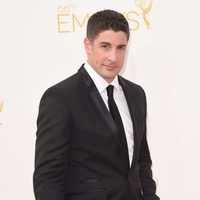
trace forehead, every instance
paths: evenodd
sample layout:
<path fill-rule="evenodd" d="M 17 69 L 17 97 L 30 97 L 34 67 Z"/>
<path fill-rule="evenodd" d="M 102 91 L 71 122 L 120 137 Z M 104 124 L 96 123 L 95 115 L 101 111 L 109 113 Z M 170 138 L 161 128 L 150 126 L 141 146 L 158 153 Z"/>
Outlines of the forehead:
<path fill-rule="evenodd" d="M 96 38 L 95 37 L 94 42 L 99 43 L 105 42 L 108 43 L 113 44 L 126 45 L 128 42 L 126 33 L 122 31 L 118 31 L 116 32 L 112 30 L 107 30 L 100 32 Z"/>

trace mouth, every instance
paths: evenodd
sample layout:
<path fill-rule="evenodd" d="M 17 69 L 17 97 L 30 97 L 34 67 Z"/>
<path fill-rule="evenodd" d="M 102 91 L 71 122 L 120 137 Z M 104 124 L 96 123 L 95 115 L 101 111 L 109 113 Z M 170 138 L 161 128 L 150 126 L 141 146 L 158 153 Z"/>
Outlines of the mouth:
<path fill-rule="evenodd" d="M 115 65 L 110 65 L 104 64 L 105 67 L 114 69 L 118 67 Z"/>

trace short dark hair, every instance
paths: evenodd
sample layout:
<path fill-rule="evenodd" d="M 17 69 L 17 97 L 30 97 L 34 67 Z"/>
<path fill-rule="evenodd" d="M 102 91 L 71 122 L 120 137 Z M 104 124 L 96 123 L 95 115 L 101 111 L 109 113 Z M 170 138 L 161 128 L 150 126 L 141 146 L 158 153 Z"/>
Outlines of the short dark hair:
<path fill-rule="evenodd" d="M 121 31 L 123 31 L 127 36 L 127 40 L 129 40 L 129 37 L 130 33 L 128 21 L 126 19 L 122 14 L 116 11 L 112 10 L 102 10 L 104 11 L 99 11 L 95 13 L 89 18 L 87 26 L 87 37 L 92 41 L 97 37 L 100 32 L 107 30 L 112 30 L 116 32 Z"/>

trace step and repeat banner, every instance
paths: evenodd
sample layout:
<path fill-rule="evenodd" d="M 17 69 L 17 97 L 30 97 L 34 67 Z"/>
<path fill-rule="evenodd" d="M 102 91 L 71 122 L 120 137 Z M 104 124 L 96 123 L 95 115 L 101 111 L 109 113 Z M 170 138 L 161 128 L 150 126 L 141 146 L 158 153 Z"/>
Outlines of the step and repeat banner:
<path fill-rule="evenodd" d="M 104 0 L 100 1 L 88 0 L 30 0 L 8 1 L 2 0 L 0 10 L 0 23 L 1 27 L 0 38 L 0 158 L 0 199 L 7 200 L 34 200 L 32 181 L 32 176 L 34 168 L 34 159 L 36 123 L 39 102 L 42 95 L 47 88 L 75 73 L 86 60 L 83 43 L 87 21 L 90 15 L 98 10 L 113 9 L 123 13 L 130 25 L 131 35 L 128 54 L 126 60 L 126 66 L 121 75 L 139 84 L 145 89 L 148 103 L 148 137 L 153 163 L 153 174 L 157 184 L 157 192 L 162 200 L 187 200 L 196 199 L 198 195 L 200 173 L 199 147 L 200 135 L 199 121 L 200 107 L 200 83 L 199 79 L 200 73 L 199 49 L 200 43 L 199 9 L 200 3 L 194 0 L 189 1 L 136 0 Z"/>

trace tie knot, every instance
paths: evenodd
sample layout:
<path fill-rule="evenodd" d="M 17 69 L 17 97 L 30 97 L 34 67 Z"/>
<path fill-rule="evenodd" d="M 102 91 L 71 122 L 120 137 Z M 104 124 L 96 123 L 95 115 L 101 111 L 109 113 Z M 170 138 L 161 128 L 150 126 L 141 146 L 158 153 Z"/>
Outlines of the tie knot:
<path fill-rule="evenodd" d="M 113 85 L 109 85 L 106 89 L 107 89 L 107 93 L 108 97 L 112 97 L 113 95 L 113 89 L 114 89 Z"/>

